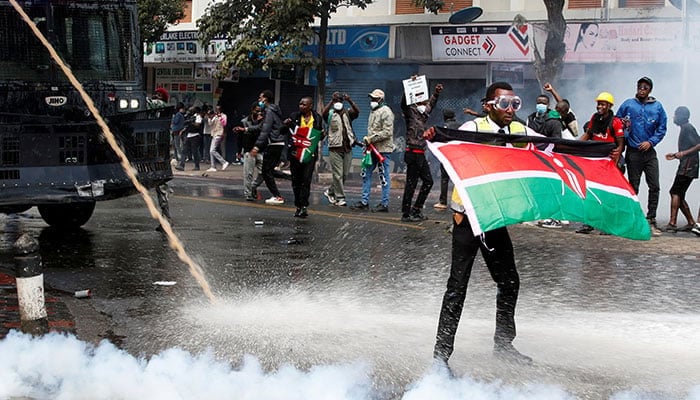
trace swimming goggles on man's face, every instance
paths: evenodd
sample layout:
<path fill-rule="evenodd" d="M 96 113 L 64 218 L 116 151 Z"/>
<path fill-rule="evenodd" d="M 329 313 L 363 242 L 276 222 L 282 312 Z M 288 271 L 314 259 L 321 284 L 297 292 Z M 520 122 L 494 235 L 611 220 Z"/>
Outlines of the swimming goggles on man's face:
<path fill-rule="evenodd" d="M 506 110 L 510 107 L 513 111 L 517 111 L 521 108 L 522 104 L 521 99 L 517 96 L 498 96 L 494 100 L 488 101 L 488 104 L 492 104 L 496 108 L 500 110 Z"/>

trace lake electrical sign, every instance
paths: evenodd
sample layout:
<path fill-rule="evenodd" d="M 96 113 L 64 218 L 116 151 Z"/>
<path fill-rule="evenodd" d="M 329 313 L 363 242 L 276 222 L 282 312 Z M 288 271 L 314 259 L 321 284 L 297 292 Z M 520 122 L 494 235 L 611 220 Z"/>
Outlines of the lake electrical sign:
<path fill-rule="evenodd" d="M 463 26 L 431 26 L 432 61 L 499 61 L 528 62 L 532 61 L 532 53 L 529 42 L 529 24 L 518 27 L 514 25 L 500 25 L 476 26 L 467 25 Z"/>

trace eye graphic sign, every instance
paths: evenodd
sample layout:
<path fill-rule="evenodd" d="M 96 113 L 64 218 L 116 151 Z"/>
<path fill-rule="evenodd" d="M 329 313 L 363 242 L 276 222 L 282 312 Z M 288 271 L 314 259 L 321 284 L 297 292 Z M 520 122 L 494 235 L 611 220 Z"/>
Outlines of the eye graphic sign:
<path fill-rule="evenodd" d="M 376 26 L 350 27 L 337 26 L 328 28 L 328 37 L 326 43 L 326 54 L 327 58 L 388 58 L 389 54 L 390 31 L 388 26 Z M 314 56 L 318 56 L 318 38 L 315 34 L 314 42 L 306 46 L 305 50 L 312 53 Z"/>
<path fill-rule="evenodd" d="M 530 47 L 530 24 L 519 26 L 512 25 L 446 26 L 431 26 L 432 61 L 511 61 L 528 62 L 532 61 L 533 57 Z"/>

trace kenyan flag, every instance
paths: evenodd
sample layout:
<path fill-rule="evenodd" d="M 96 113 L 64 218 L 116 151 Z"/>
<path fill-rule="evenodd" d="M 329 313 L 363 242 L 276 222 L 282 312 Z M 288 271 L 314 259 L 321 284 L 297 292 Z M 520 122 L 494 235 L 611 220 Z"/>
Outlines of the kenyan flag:
<path fill-rule="evenodd" d="M 307 163 L 311 161 L 317 150 L 319 142 L 321 138 L 322 132 L 319 130 L 307 127 L 299 127 L 297 126 L 292 136 L 293 142 L 292 155 L 299 161 L 303 163 Z"/>
<path fill-rule="evenodd" d="M 649 240 L 650 229 L 636 195 L 627 181 L 607 155 L 611 147 L 592 142 L 579 142 L 539 137 L 465 132 L 436 128 L 439 132 L 433 140 L 460 139 L 442 143 L 430 142 L 429 147 L 446 169 L 462 201 L 475 235 L 501 227 L 521 222 L 550 218 L 583 222 L 607 233 L 636 240 Z M 527 144 L 525 148 L 493 146 L 507 144 Z"/>

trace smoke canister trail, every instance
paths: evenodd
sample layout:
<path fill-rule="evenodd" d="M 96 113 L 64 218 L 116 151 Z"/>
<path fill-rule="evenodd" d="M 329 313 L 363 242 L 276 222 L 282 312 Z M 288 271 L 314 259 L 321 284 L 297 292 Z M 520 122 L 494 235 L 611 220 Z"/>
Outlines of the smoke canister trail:
<path fill-rule="evenodd" d="M 120 159 L 120 163 L 129 178 L 142 197 L 148 208 L 152 217 L 160 223 L 168 237 L 170 246 L 176 251 L 178 258 L 187 264 L 190 272 L 211 302 L 216 302 L 215 298 L 200 266 L 187 254 L 182 243 L 172 229 L 170 224 L 158 211 L 146 188 L 139 182 L 128 159 L 117 143 L 115 138 L 91 99 L 72 72 L 66 65 L 52 46 L 21 7 L 16 0 L 9 0 L 12 5 L 36 36 L 46 48 L 53 59 L 61 69 L 78 92 L 95 118 L 110 146 Z"/>

